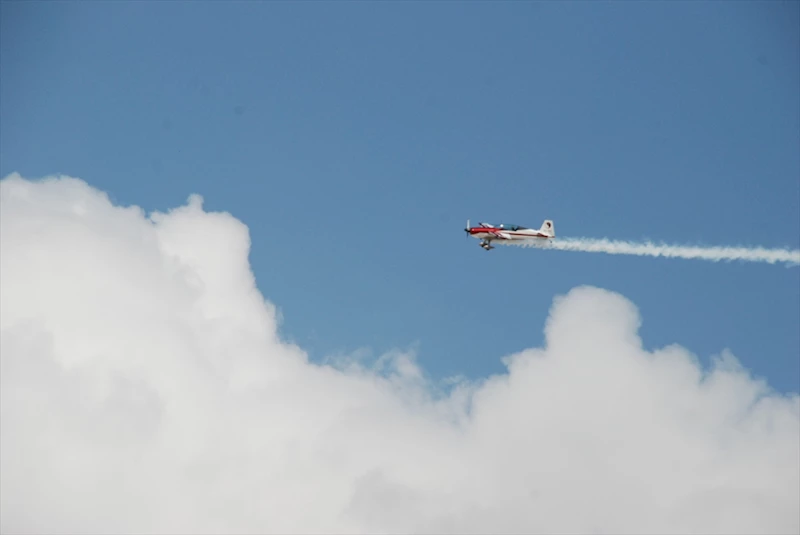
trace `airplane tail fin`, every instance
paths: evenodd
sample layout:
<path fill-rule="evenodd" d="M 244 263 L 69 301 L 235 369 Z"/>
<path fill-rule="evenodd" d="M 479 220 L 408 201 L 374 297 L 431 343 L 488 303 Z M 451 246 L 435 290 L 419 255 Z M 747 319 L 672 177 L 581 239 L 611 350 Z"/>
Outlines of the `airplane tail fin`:
<path fill-rule="evenodd" d="M 548 235 L 550 237 L 555 237 L 554 225 L 552 220 L 545 220 L 539 230 L 544 234 Z"/>

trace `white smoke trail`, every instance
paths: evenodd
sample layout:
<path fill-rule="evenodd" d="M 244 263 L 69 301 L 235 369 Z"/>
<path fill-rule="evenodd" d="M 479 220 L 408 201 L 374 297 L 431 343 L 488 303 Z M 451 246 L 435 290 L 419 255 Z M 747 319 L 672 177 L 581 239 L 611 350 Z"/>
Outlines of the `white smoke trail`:
<path fill-rule="evenodd" d="M 761 262 L 772 264 L 779 263 L 786 263 L 792 265 L 800 265 L 800 250 L 777 249 L 717 246 L 709 247 L 660 244 L 649 242 L 640 243 L 624 241 L 614 241 L 606 239 L 576 238 L 556 238 L 543 243 L 535 241 L 505 242 L 501 240 L 493 240 L 492 244 L 515 245 L 523 247 L 531 247 L 569 251 L 595 252 L 613 254 L 707 260 L 716 262 L 721 261 L 738 261 Z"/>

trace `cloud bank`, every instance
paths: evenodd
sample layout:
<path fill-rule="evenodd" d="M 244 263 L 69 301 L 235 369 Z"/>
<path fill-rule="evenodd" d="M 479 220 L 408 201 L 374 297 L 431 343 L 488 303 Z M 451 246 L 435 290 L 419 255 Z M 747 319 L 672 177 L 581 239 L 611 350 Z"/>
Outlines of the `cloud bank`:
<path fill-rule="evenodd" d="M 637 333 L 640 320 L 636 306 L 618 294 L 583 286 L 555 299 L 545 328 L 546 344 L 507 357 L 508 373 L 444 391 L 429 382 L 409 354 L 387 355 L 388 368 L 380 373 L 346 361 L 335 367 L 310 363 L 302 349 L 280 340 L 274 307 L 259 294 L 248 262 L 249 230 L 229 213 L 206 213 L 198 196 L 173 211 L 148 215 L 138 208 L 114 206 L 105 194 L 67 176 L 32 182 L 13 174 L 0 182 L 0 530 L 17 533 L 796 533 L 800 532 L 800 398 L 778 395 L 739 366 L 735 357 L 724 352 L 711 370 L 703 370 L 689 351 L 677 346 L 645 352 Z"/>

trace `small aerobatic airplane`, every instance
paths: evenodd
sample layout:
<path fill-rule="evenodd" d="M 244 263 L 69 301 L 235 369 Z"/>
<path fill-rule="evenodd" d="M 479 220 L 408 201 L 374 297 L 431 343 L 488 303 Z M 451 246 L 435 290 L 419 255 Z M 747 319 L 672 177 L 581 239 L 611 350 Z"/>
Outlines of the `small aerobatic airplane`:
<path fill-rule="evenodd" d="M 496 226 L 486 223 L 480 222 L 478 227 L 470 227 L 469 220 L 467 220 L 467 227 L 464 229 L 467 235 L 480 239 L 480 245 L 487 251 L 494 248 L 490 243 L 495 240 L 506 242 L 531 242 L 541 244 L 545 244 L 555 237 L 553 221 L 549 220 L 545 220 L 540 228 L 536 230 L 516 225 L 502 225 Z"/>

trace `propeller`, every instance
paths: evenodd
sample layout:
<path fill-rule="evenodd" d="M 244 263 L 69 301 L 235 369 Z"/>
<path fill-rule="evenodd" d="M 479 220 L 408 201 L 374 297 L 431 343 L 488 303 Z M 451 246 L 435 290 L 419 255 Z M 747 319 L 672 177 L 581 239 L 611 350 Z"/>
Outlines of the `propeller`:
<path fill-rule="evenodd" d="M 465 238 L 469 236 L 470 222 L 470 220 L 468 219 L 466 224 L 465 233 Z"/>

